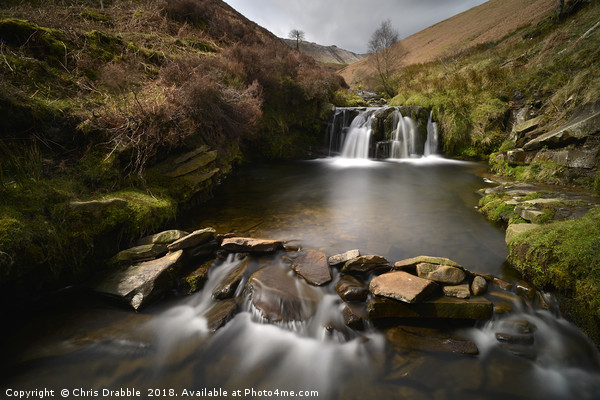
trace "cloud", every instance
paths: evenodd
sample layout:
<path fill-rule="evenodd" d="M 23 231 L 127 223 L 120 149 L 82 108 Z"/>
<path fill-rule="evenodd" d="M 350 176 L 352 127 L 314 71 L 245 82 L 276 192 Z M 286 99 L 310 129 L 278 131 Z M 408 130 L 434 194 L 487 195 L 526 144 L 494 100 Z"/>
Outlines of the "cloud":
<path fill-rule="evenodd" d="M 291 29 L 298 29 L 305 32 L 306 40 L 325 45 L 333 45 L 359 53 L 366 52 L 370 37 L 383 20 L 390 19 L 394 28 L 398 30 L 402 39 L 438 22 L 485 2 L 485 0 L 375 0 L 371 1 L 359 0 L 224 0 L 231 6 L 242 14 L 280 37 L 286 37 Z"/>

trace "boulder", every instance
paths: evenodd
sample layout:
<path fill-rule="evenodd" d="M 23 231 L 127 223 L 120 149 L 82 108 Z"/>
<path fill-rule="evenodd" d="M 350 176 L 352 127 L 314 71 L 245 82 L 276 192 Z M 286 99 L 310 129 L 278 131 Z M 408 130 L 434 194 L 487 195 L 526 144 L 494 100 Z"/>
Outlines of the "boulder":
<path fill-rule="evenodd" d="M 461 299 L 465 299 L 469 298 L 471 294 L 470 291 L 469 284 L 466 283 L 459 285 L 443 286 L 442 291 L 445 296 L 454 297 Z"/>
<path fill-rule="evenodd" d="M 271 265 L 256 271 L 249 279 L 247 285 L 251 305 L 267 320 L 271 322 L 286 321 L 305 321 L 315 313 L 320 296 L 319 292 L 304 281 L 290 275 L 287 270 L 277 265 Z"/>
<path fill-rule="evenodd" d="M 535 222 L 541 217 L 545 214 L 544 212 L 536 209 L 524 208 L 525 209 L 520 209 L 519 213 L 520 217 L 527 221 L 534 222 Z"/>
<path fill-rule="evenodd" d="M 320 252 L 312 250 L 308 250 L 293 260 L 292 268 L 309 283 L 316 286 L 320 286 L 329 282 L 333 279 L 332 278 L 326 255 Z"/>
<path fill-rule="evenodd" d="M 472 290 L 473 295 L 478 296 L 486 293 L 488 286 L 487 280 L 481 276 L 476 276 L 473 280 L 473 281 L 471 285 L 471 292 Z"/>
<path fill-rule="evenodd" d="M 462 269 L 447 265 L 440 265 L 428 263 L 421 263 L 417 265 L 417 274 L 420 278 L 427 279 L 440 283 L 456 285 L 464 281 L 466 274 Z"/>
<path fill-rule="evenodd" d="M 437 298 L 429 299 L 420 303 L 410 304 L 388 298 L 378 297 L 371 298 L 367 300 L 367 309 L 369 313 L 369 317 L 373 319 L 384 318 L 437 318 L 460 319 L 490 319 L 493 313 L 493 303 L 482 297 L 473 297 L 469 299 L 461 299 L 443 296 Z"/>
<path fill-rule="evenodd" d="M 167 246 L 170 252 L 176 251 L 193 247 L 195 247 L 214 239 L 215 229 L 210 227 L 199 230 L 197 230 L 188 235 L 181 238 L 173 242 Z"/>
<path fill-rule="evenodd" d="M 283 248 L 283 242 L 278 240 L 266 239 L 260 239 L 241 237 L 235 237 L 222 239 L 221 247 L 225 250 L 231 252 L 267 253 L 274 252 Z"/>
<path fill-rule="evenodd" d="M 350 275 L 345 275 L 347 276 L 342 277 L 336 286 L 336 290 L 340 297 L 345 301 L 363 301 L 367 298 L 369 291 L 368 287 L 358 280 Z"/>
<path fill-rule="evenodd" d="M 544 116 L 538 116 L 538 117 L 527 120 L 518 124 L 514 126 L 513 130 L 517 135 L 521 135 L 532 131 L 538 127 L 543 117 Z"/>
<path fill-rule="evenodd" d="M 416 270 L 417 264 L 424 263 L 434 264 L 441 265 L 447 265 L 459 268 L 464 268 L 457 263 L 447 258 L 439 257 L 423 256 L 419 256 L 399 261 L 394 264 L 394 269 L 405 270 Z"/>
<path fill-rule="evenodd" d="M 330 266 L 335 266 L 346 263 L 347 262 L 360 256 L 360 253 L 358 249 L 354 249 L 341 254 L 339 254 L 329 257 L 328 261 Z"/>
<path fill-rule="evenodd" d="M 139 245 L 158 244 L 167 245 L 190 234 L 184 231 L 178 230 L 168 230 L 156 234 L 144 237 L 138 240 L 136 244 Z"/>
<path fill-rule="evenodd" d="M 413 303 L 418 302 L 428 297 L 439 288 L 435 282 L 425 279 L 423 279 L 403 271 L 395 271 L 383 274 L 371 280 L 369 290 L 375 295 L 387 297 L 409 303 Z"/>
<path fill-rule="evenodd" d="M 226 324 L 237 313 L 239 306 L 236 299 L 226 299 L 228 300 L 219 301 L 214 304 L 204 315 L 207 320 L 207 325 L 210 331 L 214 332 Z"/>
<path fill-rule="evenodd" d="M 163 257 L 155 260 L 135 264 L 125 269 L 121 269 L 111 274 L 99 283 L 95 288 L 97 292 L 118 297 L 128 303 L 136 310 L 144 306 L 151 300 L 166 292 L 174 286 L 175 281 L 171 275 L 174 272 L 180 267 L 180 260 L 184 251 L 180 250 L 176 252 L 170 253 Z"/>
<path fill-rule="evenodd" d="M 137 261 L 153 259 L 160 256 L 165 255 L 168 251 L 167 246 L 160 244 L 148 244 L 146 245 L 142 245 L 127 249 L 120 252 L 112 258 L 110 262 L 116 264 L 130 264 Z"/>
<path fill-rule="evenodd" d="M 241 281 L 247 268 L 248 262 L 248 258 L 242 260 L 239 264 L 229 271 L 223 278 L 215 287 L 212 293 L 212 297 L 219 300 L 233 297 L 237 288 Z"/>
<path fill-rule="evenodd" d="M 536 228 L 540 226 L 541 225 L 529 223 L 520 223 L 518 224 L 512 224 L 507 227 L 505 235 L 505 242 L 508 243 L 512 237 L 516 235 Z"/>
<path fill-rule="evenodd" d="M 363 256 L 359 256 L 353 259 L 346 262 L 342 268 L 341 271 L 345 273 L 349 273 L 353 272 L 364 273 L 372 272 L 379 269 L 384 268 L 389 268 L 389 264 L 388 260 L 383 257 L 376 255 L 367 255 Z"/>

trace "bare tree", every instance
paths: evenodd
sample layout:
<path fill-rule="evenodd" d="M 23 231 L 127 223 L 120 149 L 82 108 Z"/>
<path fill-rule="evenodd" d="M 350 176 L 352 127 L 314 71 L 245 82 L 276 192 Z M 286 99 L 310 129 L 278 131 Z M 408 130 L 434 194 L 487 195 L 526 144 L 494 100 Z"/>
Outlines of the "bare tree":
<path fill-rule="evenodd" d="M 375 65 L 380 82 L 385 92 L 390 96 L 395 95 L 390 81 L 399 59 L 399 52 L 390 47 L 399 41 L 399 34 L 397 30 L 393 28 L 390 19 L 382 22 L 379 28 L 373 33 L 369 42 L 369 52 L 372 53 L 372 59 Z"/>
<path fill-rule="evenodd" d="M 305 33 L 303 31 L 295 29 L 293 29 L 288 33 L 288 38 L 295 40 L 296 40 L 296 49 L 299 50 L 299 42 L 303 41 L 305 37 Z"/>

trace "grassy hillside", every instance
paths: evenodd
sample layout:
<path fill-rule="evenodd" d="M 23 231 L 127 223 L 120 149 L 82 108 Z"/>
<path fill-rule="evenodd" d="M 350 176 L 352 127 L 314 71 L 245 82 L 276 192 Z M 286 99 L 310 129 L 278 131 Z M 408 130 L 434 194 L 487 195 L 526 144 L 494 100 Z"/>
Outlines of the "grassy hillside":
<path fill-rule="evenodd" d="M 243 17 L 220 0 L 104 0 L 102 9 L 96 0 L 18 1 L 0 3 L 0 285 L 21 281 L 43 286 L 51 282 L 64 282 L 89 273 L 106 256 L 147 231 L 156 229 L 172 220 L 182 206 L 205 198 L 219 178 L 245 159 L 295 157 L 306 154 L 311 145 L 320 141 L 320 114 L 324 104 L 339 87 L 339 78 L 321 69 L 313 60 L 291 49 L 274 36 Z M 164 171 L 176 158 L 198 160 L 200 167 L 195 175 Z M 80 202 L 94 200 L 91 206 Z"/>
<path fill-rule="evenodd" d="M 398 69 L 406 66 L 431 62 L 448 57 L 456 56 L 476 46 L 486 43 L 498 41 L 518 28 L 536 23 L 553 11 L 556 5 L 556 0 L 490 0 L 480 5 L 434 25 L 400 41 L 392 48 L 399 62 Z M 365 89 L 375 89 L 376 81 L 372 79 L 375 75 L 374 64 L 370 56 L 360 61 L 350 65 L 340 72 L 350 86 Z"/>

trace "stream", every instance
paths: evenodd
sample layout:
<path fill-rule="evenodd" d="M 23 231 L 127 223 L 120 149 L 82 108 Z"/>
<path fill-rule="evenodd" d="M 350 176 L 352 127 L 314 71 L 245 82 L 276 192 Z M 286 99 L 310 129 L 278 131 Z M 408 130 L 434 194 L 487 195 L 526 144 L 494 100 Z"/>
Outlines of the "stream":
<path fill-rule="evenodd" d="M 137 314 L 77 287 L 64 290 L 35 304 L 26 314 L 9 321 L 3 351 L 1 390 L 7 399 L 29 389 L 30 398 L 60 397 L 63 389 L 68 398 L 163 398 L 184 397 L 207 398 L 270 398 L 315 397 L 329 399 L 600 399 L 600 357 L 597 350 L 581 332 L 559 315 L 550 295 L 525 296 L 517 290 L 503 290 L 493 285 L 486 296 L 498 310 L 491 321 L 475 323 L 436 321 L 370 324 L 359 331 L 345 327 L 341 311 L 343 304 L 334 288 L 341 274 L 332 267 L 333 282 L 321 287 L 309 287 L 307 296 L 317 299 L 316 312 L 306 321 L 268 323 L 249 301 L 244 286 L 252 272 L 269 267 L 283 278 L 298 281 L 283 251 L 269 256 L 247 257 L 232 255 L 214 261 L 203 289 L 189 296 L 172 294 Z M 233 232 L 248 236 L 282 239 L 301 248 L 313 248 L 329 256 L 357 248 L 364 254 L 379 254 L 392 262 L 420 255 L 448 257 L 474 272 L 490 274 L 527 287 L 505 261 L 507 254 L 503 230 L 487 222 L 477 211 L 478 189 L 489 186 L 483 179 L 486 165 L 429 157 L 379 161 L 336 158 L 254 166 L 233 175 L 216 188 L 214 199 L 176 221 L 177 228 L 190 231 L 210 225 L 220 233 Z M 248 264 L 236 294 L 241 310 L 224 326 L 212 334 L 205 315 L 214 303 L 213 288 L 242 261 Z M 478 355 L 443 350 L 456 335 L 476 343 Z"/>

